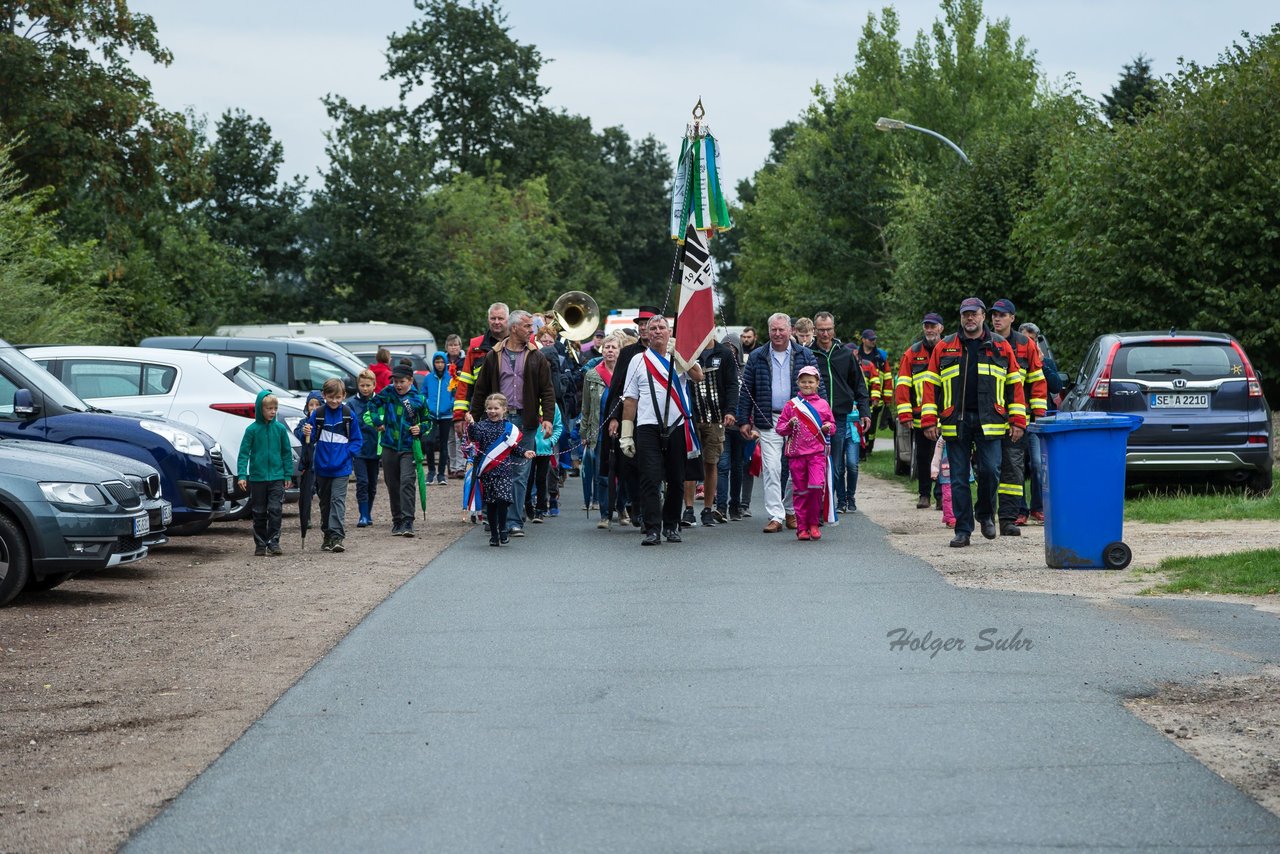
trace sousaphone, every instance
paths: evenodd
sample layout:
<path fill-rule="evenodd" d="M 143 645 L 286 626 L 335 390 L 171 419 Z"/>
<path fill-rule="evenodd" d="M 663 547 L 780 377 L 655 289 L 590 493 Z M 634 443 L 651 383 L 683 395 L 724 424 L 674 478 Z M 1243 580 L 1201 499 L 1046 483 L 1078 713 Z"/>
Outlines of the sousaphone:
<path fill-rule="evenodd" d="M 583 341 L 591 337 L 599 325 L 600 315 L 597 303 L 590 295 L 580 291 L 570 291 L 560 296 L 555 302 L 551 310 L 558 328 L 560 336 L 568 340 Z"/>

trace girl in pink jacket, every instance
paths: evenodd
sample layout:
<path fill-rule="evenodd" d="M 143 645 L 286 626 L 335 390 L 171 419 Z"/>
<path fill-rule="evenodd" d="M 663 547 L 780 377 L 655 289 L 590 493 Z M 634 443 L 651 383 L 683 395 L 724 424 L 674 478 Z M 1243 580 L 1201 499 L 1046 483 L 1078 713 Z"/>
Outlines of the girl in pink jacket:
<path fill-rule="evenodd" d="M 798 396 L 785 404 L 777 424 L 777 433 L 787 438 L 783 453 L 788 457 L 797 523 L 797 540 L 817 540 L 821 538 L 820 528 L 826 484 L 828 437 L 835 431 L 835 422 L 828 404 L 818 395 L 819 375 L 817 368 L 805 365 L 797 374 Z"/>

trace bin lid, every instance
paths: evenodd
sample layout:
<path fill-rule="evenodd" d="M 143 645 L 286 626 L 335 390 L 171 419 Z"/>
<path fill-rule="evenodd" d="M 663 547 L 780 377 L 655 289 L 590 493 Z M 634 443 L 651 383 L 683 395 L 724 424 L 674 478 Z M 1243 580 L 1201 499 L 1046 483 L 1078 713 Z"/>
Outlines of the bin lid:
<path fill-rule="evenodd" d="M 1091 429 L 1120 429 L 1132 432 L 1144 422 L 1141 416 L 1129 414 L 1116 414 L 1093 412 L 1059 412 L 1054 415 L 1039 419 L 1031 423 L 1028 428 L 1033 433 L 1053 433 Z"/>

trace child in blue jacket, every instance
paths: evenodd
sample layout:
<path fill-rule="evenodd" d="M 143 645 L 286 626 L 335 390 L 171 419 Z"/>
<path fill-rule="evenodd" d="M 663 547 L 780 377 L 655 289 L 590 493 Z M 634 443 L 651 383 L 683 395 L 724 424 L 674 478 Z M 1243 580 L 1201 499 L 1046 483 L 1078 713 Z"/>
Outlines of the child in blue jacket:
<path fill-rule="evenodd" d="M 324 404 L 313 411 L 302 426 L 303 440 L 313 445 L 312 464 L 315 473 L 321 513 L 321 526 L 324 536 L 322 551 L 344 552 L 346 495 L 348 482 L 353 470 L 353 459 L 362 446 L 361 426 L 350 407 L 345 404 L 345 388 L 341 379 L 331 378 L 326 380 L 322 388 Z"/>
<path fill-rule="evenodd" d="M 447 461 L 448 437 L 452 431 L 452 422 L 454 397 L 449 388 L 450 378 L 444 352 L 437 352 L 432 359 L 432 371 L 423 380 L 422 390 L 433 426 L 430 436 L 423 444 L 425 459 L 427 484 L 447 485 L 448 465 Z"/>

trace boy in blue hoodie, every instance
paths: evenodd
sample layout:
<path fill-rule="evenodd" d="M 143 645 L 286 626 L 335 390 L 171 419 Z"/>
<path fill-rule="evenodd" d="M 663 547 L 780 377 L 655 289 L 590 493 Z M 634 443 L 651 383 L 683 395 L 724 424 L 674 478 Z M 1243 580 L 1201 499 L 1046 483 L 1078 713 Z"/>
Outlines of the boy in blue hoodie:
<path fill-rule="evenodd" d="M 278 556 L 282 554 L 279 543 L 285 485 L 293 476 L 293 463 L 288 428 L 277 420 L 278 399 L 266 390 L 261 390 L 256 397 L 254 422 L 247 427 L 242 438 L 236 467 L 240 489 L 249 489 L 256 556 Z"/>
<path fill-rule="evenodd" d="M 393 383 L 379 392 L 370 405 L 367 415 L 372 426 L 379 431 L 382 453 L 383 474 L 387 487 L 393 519 L 392 536 L 415 537 L 414 529 L 416 494 L 416 478 L 413 444 L 428 436 L 432 424 L 423 395 L 414 388 L 412 366 L 397 365 L 393 370 Z"/>
<path fill-rule="evenodd" d="M 432 371 L 423 380 L 422 390 L 433 425 L 430 437 L 424 444 L 427 484 L 446 485 L 448 468 L 448 436 L 452 434 L 453 408 L 453 392 L 449 390 L 450 377 L 444 352 L 436 352 L 432 361 Z"/>
<path fill-rule="evenodd" d="M 324 405 L 313 411 L 302 428 L 304 441 L 310 442 L 314 436 L 313 463 L 320 502 L 321 526 L 324 536 L 321 550 L 335 552 L 344 552 L 346 497 L 348 482 L 353 470 L 353 458 L 360 450 L 362 443 L 361 427 L 350 407 L 345 405 L 345 388 L 342 381 L 336 378 L 327 379 L 322 388 Z"/>
<path fill-rule="evenodd" d="M 373 426 L 369 411 L 375 399 L 376 391 L 376 378 L 371 370 L 365 368 L 357 377 L 357 394 L 347 402 L 361 426 L 362 439 L 360 449 L 354 459 L 357 487 L 356 491 L 359 513 L 357 528 L 367 527 L 372 524 L 371 514 L 373 504 L 376 498 L 380 466 L 381 448 L 377 431 Z"/>

